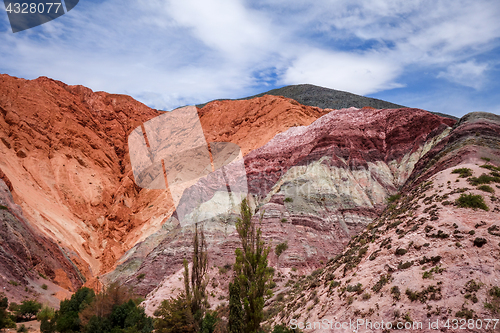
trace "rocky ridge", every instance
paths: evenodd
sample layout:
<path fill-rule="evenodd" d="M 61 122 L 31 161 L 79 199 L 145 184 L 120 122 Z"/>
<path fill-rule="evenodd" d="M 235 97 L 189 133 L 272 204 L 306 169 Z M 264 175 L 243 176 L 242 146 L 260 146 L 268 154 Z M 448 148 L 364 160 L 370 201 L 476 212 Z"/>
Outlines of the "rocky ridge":
<path fill-rule="evenodd" d="M 309 84 L 300 84 L 298 85 L 291 85 L 269 91 L 242 99 L 243 100 L 252 99 L 266 95 L 281 96 L 292 99 L 303 105 L 318 107 L 322 109 L 340 109 L 352 107 L 358 108 L 369 107 L 378 109 L 391 108 L 404 108 L 404 106 L 377 99 L 361 96 L 346 92 L 317 86 Z M 197 107 L 202 107 L 206 104 L 201 104 Z"/>

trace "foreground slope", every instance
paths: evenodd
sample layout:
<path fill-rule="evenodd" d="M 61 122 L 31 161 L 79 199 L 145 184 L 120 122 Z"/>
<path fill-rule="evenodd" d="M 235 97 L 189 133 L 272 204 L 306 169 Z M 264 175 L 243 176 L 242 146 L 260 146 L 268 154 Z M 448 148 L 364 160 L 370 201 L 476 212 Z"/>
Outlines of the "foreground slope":
<path fill-rule="evenodd" d="M 450 134 L 440 142 L 419 161 L 402 191 L 401 196 L 386 208 L 383 214 L 358 235 L 352 238 L 343 252 L 329 260 L 326 266 L 310 275 L 301 277 L 290 275 L 291 286 L 279 292 L 289 296 L 269 302 L 275 314 L 273 323 L 313 325 L 323 320 L 324 324 L 310 331 L 318 332 L 327 331 L 332 323 L 361 320 L 406 325 L 422 332 L 430 332 L 429 323 L 439 321 L 439 330 L 454 319 L 473 320 L 475 324 L 464 331 L 473 332 L 480 331 L 479 326 L 481 319 L 484 331 L 493 332 L 492 324 L 487 331 L 485 319 L 497 318 L 500 310 L 500 172 L 500 117 L 492 114 L 473 113 L 463 117 Z M 361 325 L 359 332 L 383 332 L 383 328 L 371 329 Z M 477 204 L 480 195 L 485 205 Z M 466 208 L 476 202 L 476 208 Z M 422 329 L 418 328 L 419 323 L 423 323 Z M 500 331 L 499 324 L 494 331 Z"/>

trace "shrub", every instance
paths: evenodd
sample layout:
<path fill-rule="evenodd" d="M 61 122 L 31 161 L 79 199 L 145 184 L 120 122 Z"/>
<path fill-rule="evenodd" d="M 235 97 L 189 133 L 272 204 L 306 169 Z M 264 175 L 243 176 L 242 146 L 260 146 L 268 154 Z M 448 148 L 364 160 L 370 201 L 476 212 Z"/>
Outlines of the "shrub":
<path fill-rule="evenodd" d="M 452 171 L 452 173 L 457 174 L 459 174 L 459 177 L 464 178 L 466 178 L 472 176 L 472 170 L 469 168 L 457 168 Z"/>
<path fill-rule="evenodd" d="M 28 330 L 24 324 L 20 325 L 17 329 L 17 332 L 19 333 L 23 332 L 21 333 L 24 333 L 28 332 Z"/>
<path fill-rule="evenodd" d="M 356 284 L 358 285 L 348 285 L 346 289 L 349 292 L 356 292 L 357 294 L 361 294 L 363 290 L 362 288 L 362 284 L 360 283 Z"/>
<path fill-rule="evenodd" d="M 474 246 L 481 247 L 488 242 L 487 241 L 485 238 L 478 237 L 474 239 L 473 244 Z"/>
<path fill-rule="evenodd" d="M 493 171 L 500 171 L 500 168 L 498 167 L 496 167 L 492 165 L 484 164 L 486 165 L 481 165 L 480 167 Z"/>
<path fill-rule="evenodd" d="M 406 263 L 400 262 L 398 265 L 398 269 L 401 270 L 406 269 L 410 267 L 414 264 L 414 261 L 410 261 L 412 262 L 404 262 Z"/>
<path fill-rule="evenodd" d="M 481 195 L 467 194 L 462 193 L 459 198 L 455 201 L 458 207 L 467 208 L 473 208 L 474 210 L 478 209 L 478 208 L 483 210 L 488 211 L 489 209 L 485 203 L 483 198 Z"/>
<path fill-rule="evenodd" d="M 388 202 L 391 203 L 392 203 L 400 199 L 401 198 L 401 194 L 396 194 L 389 196 L 387 199 Z"/>
<path fill-rule="evenodd" d="M 48 288 L 49 287 L 45 284 L 44 283 L 41 287 L 42 289 L 47 290 Z"/>
<path fill-rule="evenodd" d="M 380 278 L 380 279 L 372 288 L 372 289 L 374 292 L 378 292 L 389 282 L 390 276 L 389 274 L 385 275 L 381 275 Z"/>
<path fill-rule="evenodd" d="M 284 202 L 293 202 L 293 199 L 290 197 L 288 197 L 284 199 Z"/>
<path fill-rule="evenodd" d="M 483 174 L 479 177 L 472 177 L 468 179 L 468 180 L 470 184 L 475 186 L 483 184 L 489 184 L 492 182 L 500 183 L 500 177 L 492 176 L 484 174 Z"/>
<path fill-rule="evenodd" d="M 371 294 L 369 293 L 365 293 L 362 295 L 362 299 L 365 300 L 367 300 L 371 298 Z"/>
<path fill-rule="evenodd" d="M 395 300 L 399 300 L 400 298 L 401 293 L 399 287 L 397 286 L 393 286 L 391 289 L 391 293 L 393 297 Z"/>
<path fill-rule="evenodd" d="M 18 286 L 19 284 L 17 281 L 11 280 L 10 279 L 9 283 L 14 286 Z"/>
<path fill-rule="evenodd" d="M 482 185 L 478 187 L 479 190 L 490 193 L 495 193 L 495 191 L 491 186 L 487 185 Z"/>
<path fill-rule="evenodd" d="M 474 317 L 474 310 L 465 308 L 466 307 L 462 307 L 462 310 L 461 310 L 456 313 L 456 317 L 464 318 L 467 320 L 473 319 Z"/>
<path fill-rule="evenodd" d="M 1 205 L 0 206 L 0 210 L 8 210 L 8 207 Z"/>
<path fill-rule="evenodd" d="M 406 254 L 407 252 L 407 250 L 403 248 L 398 248 L 395 252 L 395 254 L 400 256 Z"/>

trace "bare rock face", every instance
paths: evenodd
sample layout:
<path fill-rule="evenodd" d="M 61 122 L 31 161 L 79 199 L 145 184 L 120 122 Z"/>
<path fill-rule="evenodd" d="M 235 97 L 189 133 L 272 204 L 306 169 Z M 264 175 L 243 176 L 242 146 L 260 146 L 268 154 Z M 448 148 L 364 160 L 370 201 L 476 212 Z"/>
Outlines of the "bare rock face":
<path fill-rule="evenodd" d="M 26 297 L 32 298 L 33 296 L 48 300 L 49 297 L 44 297 L 41 285 L 52 281 L 67 290 L 76 291 L 84 282 L 84 278 L 73 264 L 65 255 L 54 241 L 44 236 L 26 220 L 20 207 L 14 203 L 10 190 L 3 180 L 0 181 L 0 288 L 12 301 L 21 302 Z"/>
<path fill-rule="evenodd" d="M 129 132 L 143 122 L 160 114 L 127 96 L 95 92 L 81 86 L 71 86 L 43 77 L 31 81 L 0 74 L 0 178 L 5 181 L 30 224 L 47 237 L 59 243 L 65 254 L 71 258 L 86 279 L 113 267 L 115 260 L 136 243 L 148 229 L 157 230 L 168 213 L 168 200 L 156 194 L 153 199 L 147 191 L 140 191 L 133 182 L 126 143 Z M 156 199 L 163 199 L 167 206 L 162 205 L 160 210 L 144 211 L 144 207 L 154 204 Z"/>
<path fill-rule="evenodd" d="M 309 276 L 301 277 L 293 287 L 284 287 L 274 293 L 287 296 L 269 301 L 269 309 L 278 309 L 270 324 L 297 325 L 302 328 L 310 327 L 312 332 L 320 332 L 345 322 L 361 320 L 357 331 L 384 331 L 389 323 L 394 328 L 409 323 L 413 331 L 436 332 L 436 327 L 428 326 L 439 321 L 437 329 L 444 329 L 447 321 L 453 325 L 453 320 L 481 320 L 495 317 L 499 301 L 497 293 L 500 288 L 500 207 L 499 194 L 500 136 L 499 117 L 491 114 L 474 113 L 465 116 L 458 122 L 451 133 L 420 159 L 397 199 L 385 209 L 383 213 L 352 239 L 342 253 L 330 260 L 326 265 Z M 485 205 L 472 206 L 471 196 Z M 377 323 L 377 330 L 366 326 L 366 322 Z M 470 332 L 478 328 L 470 326 Z M 320 321 L 322 326 L 313 326 Z"/>
<path fill-rule="evenodd" d="M 408 177 L 419 158 L 448 133 L 454 121 L 436 116 L 424 111 L 413 109 L 382 110 L 355 108 L 331 111 L 308 126 L 293 127 L 275 137 L 263 146 L 252 151 L 245 158 L 245 166 L 252 206 L 256 212 L 256 218 L 262 213 L 262 230 L 265 239 L 272 247 L 287 240 L 289 248 L 279 259 L 274 256 L 270 258 L 271 264 L 286 269 L 293 268 L 302 273 L 309 272 L 328 261 L 342 250 L 352 237 L 360 232 L 382 212 L 388 196 L 395 193 Z M 162 290 L 158 289 L 159 282 L 180 270 L 183 259 L 191 256 L 190 242 L 192 233 L 190 228 L 179 228 L 173 218 L 166 222 L 162 231 L 153 235 L 129 251 L 122 259 L 116 270 L 106 276 L 107 281 L 120 280 L 135 287 L 142 294 L 151 293 L 148 299 L 153 299 L 155 293 L 165 293 L 165 288 L 171 288 L 169 283 L 162 283 Z M 234 251 L 238 244 L 238 238 L 234 228 L 234 223 L 238 212 L 236 208 L 227 215 L 204 223 L 211 265 L 223 266 L 234 262 Z M 204 193 L 209 203 L 216 200 L 217 186 L 206 178 L 193 186 L 192 191 Z"/>
<path fill-rule="evenodd" d="M 155 232 L 171 228 L 169 223 L 165 224 L 175 210 L 169 191 L 149 190 L 138 188 L 134 182 L 128 152 L 127 141 L 129 133 L 138 126 L 163 112 L 151 109 L 127 96 L 96 92 L 82 86 L 69 86 L 61 82 L 42 77 L 35 80 L 25 80 L 0 74 L 0 177 L 7 185 L 29 224 L 49 239 L 54 240 L 87 280 L 87 286 L 94 286 L 96 276 L 111 270 L 126 251 Z M 296 125 L 306 125 L 328 112 L 317 108 L 301 106 L 293 100 L 272 96 L 267 96 L 253 101 L 211 103 L 199 112 L 208 141 L 232 141 L 237 143 L 247 152 L 266 143 L 276 133 Z M 248 135 L 249 131 L 258 135 Z"/>
<path fill-rule="evenodd" d="M 262 146 L 272 139 L 275 135 L 295 126 L 307 126 L 320 117 L 328 113 L 331 109 L 322 109 L 315 107 L 302 105 L 294 100 L 284 97 L 267 95 L 249 100 L 212 101 L 199 110 L 200 120 L 208 142 L 231 142 L 237 144 L 241 147 L 244 156 L 251 151 Z"/>

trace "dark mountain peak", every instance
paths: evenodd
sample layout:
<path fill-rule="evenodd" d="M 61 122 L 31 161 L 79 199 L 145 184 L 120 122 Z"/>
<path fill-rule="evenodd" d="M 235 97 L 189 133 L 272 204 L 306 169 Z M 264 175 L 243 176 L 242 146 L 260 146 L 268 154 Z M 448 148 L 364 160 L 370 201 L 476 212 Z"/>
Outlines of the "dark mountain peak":
<path fill-rule="evenodd" d="M 372 107 L 378 109 L 387 109 L 404 108 L 404 106 L 373 98 L 366 97 L 347 92 L 332 89 L 309 84 L 300 84 L 296 85 L 291 85 L 275 89 L 255 95 L 239 99 L 242 100 L 251 99 L 268 95 L 281 96 L 293 99 L 301 104 L 309 106 L 315 106 L 324 109 L 340 109 L 352 107 L 360 108 L 365 107 Z M 197 106 L 202 107 L 206 104 L 202 104 Z"/>

